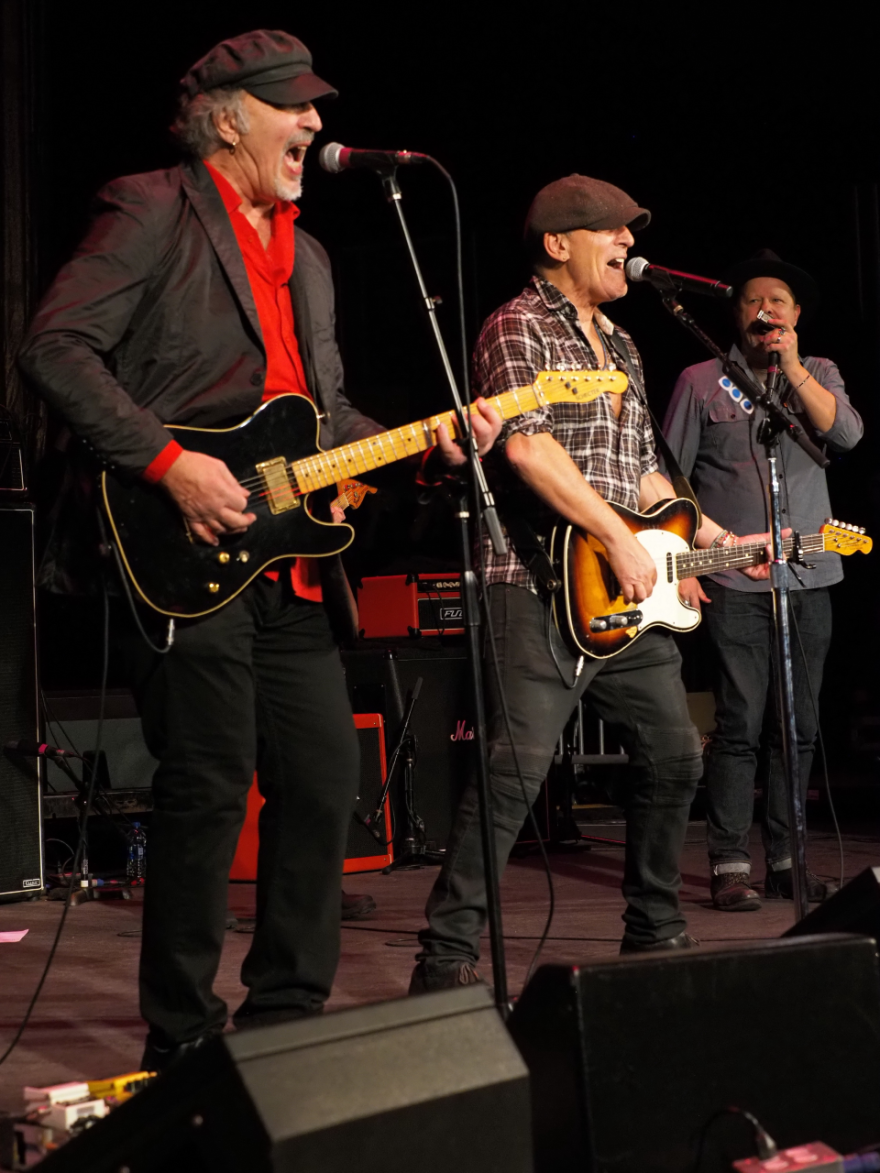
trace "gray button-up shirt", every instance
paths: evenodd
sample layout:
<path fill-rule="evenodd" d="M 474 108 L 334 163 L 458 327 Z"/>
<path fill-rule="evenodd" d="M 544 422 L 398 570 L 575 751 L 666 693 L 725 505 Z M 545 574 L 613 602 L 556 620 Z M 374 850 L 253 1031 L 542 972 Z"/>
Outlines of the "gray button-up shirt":
<path fill-rule="evenodd" d="M 739 534 L 761 533 L 769 530 L 768 467 L 764 447 L 757 440 L 757 427 L 766 414 L 757 404 L 750 413 L 732 391 L 717 359 L 687 368 L 678 378 L 664 422 L 664 434 L 684 473 L 691 479 L 703 511 L 713 520 Z M 831 512 L 826 475 L 801 448 L 782 435 L 778 463 L 782 484 L 783 524 L 804 535 L 816 533 Z M 833 427 L 823 434 L 812 425 L 797 394 L 782 376 L 777 394 L 819 447 L 839 453 L 853 448 L 863 434 L 863 422 L 849 401 L 838 367 L 828 359 L 810 357 L 800 360 L 817 381 L 838 400 Z M 826 586 L 842 579 L 841 558 L 835 553 L 825 552 L 808 556 L 815 569 L 811 571 L 799 566 L 789 579 L 791 589 Z M 735 570 L 711 576 L 716 582 L 737 590 L 754 592 L 771 590 L 769 580 L 756 582 Z M 748 364 L 736 345 L 729 354 L 744 367 Z"/>

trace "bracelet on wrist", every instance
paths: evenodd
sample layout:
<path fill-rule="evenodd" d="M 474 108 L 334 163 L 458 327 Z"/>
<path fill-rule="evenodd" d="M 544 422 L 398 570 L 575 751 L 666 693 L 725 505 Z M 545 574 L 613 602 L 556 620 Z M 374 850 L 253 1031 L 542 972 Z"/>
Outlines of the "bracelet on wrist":
<path fill-rule="evenodd" d="M 731 545 L 735 545 L 737 540 L 734 534 L 730 530 L 720 530 L 713 540 L 710 545 L 709 549 L 724 547 Z"/>

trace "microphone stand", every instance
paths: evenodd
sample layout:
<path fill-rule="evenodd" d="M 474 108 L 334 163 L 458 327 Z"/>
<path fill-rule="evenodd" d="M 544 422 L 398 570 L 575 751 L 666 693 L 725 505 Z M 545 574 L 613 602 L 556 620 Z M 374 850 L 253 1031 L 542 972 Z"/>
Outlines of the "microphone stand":
<path fill-rule="evenodd" d="M 783 550 L 779 478 L 777 467 L 777 452 L 780 434 L 786 433 L 823 469 L 831 462 L 806 435 L 802 427 L 779 408 L 772 396 L 778 374 L 778 354 L 771 353 L 767 387 L 763 387 L 751 372 L 729 358 L 701 328 L 671 292 L 661 292 L 664 307 L 720 361 L 724 373 L 742 390 L 747 388 L 751 397 L 764 409 L 766 416 L 759 429 L 758 438 L 765 448 L 769 469 L 768 490 L 771 524 L 771 577 L 777 657 L 778 702 L 780 717 L 783 764 L 787 785 L 787 797 L 792 853 L 792 872 L 795 921 L 803 920 L 809 912 L 807 885 L 805 813 L 797 760 L 797 731 L 794 707 L 788 573 Z M 795 542 L 792 558 L 796 558 L 799 543 Z"/>
<path fill-rule="evenodd" d="M 480 603 L 472 559 L 469 492 L 467 486 L 459 497 L 455 516 L 459 523 L 462 564 L 462 601 L 475 715 L 474 725 L 477 754 L 477 785 L 496 1008 L 505 1020 L 509 1013 L 508 988 L 502 924 L 498 869 L 489 775 L 482 670 L 480 654 Z M 405 217 L 395 168 L 379 168 L 379 173 L 388 202 L 394 207 L 422 300 L 426 310 L 456 413 L 460 438 L 469 460 L 470 482 L 475 510 L 482 515 L 496 552 L 503 556 L 507 547 L 497 514 L 494 499 L 485 478 L 470 422 L 470 414 L 464 407 L 436 316 L 436 302 L 428 293 Z"/>

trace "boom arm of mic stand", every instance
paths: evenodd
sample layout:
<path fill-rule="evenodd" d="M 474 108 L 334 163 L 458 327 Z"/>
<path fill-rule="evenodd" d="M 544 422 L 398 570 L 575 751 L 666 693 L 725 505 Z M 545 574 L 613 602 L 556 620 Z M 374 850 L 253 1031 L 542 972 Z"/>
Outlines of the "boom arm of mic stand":
<path fill-rule="evenodd" d="M 724 373 L 741 389 L 748 388 L 749 394 L 766 412 L 770 426 L 776 435 L 785 433 L 821 468 L 827 468 L 831 462 L 808 437 L 799 423 L 791 418 L 776 405 L 756 378 L 738 363 L 728 357 L 703 330 L 672 294 L 662 296 L 664 306 L 676 320 L 697 337 L 721 363 Z"/>
<path fill-rule="evenodd" d="M 494 499 L 484 475 L 477 451 L 469 416 L 462 402 L 436 316 L 436 303 L 428 293 L 402 208 L 402 194 L 397 180 L 396 169 L 379 172 L 388 201 L 394 206 L 416 278 L 422 300 L 428 315 L 452 397 L 460 434 L 469 456 L 469 462 L 478 496 L 478 502 L 496 553 L 501 558 L 507 553 L 507 546 L 498 517 Z"/>

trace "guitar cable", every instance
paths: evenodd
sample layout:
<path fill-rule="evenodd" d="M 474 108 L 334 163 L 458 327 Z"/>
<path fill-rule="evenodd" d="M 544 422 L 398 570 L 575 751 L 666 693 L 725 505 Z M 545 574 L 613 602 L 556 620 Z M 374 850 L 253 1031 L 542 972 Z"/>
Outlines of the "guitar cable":
<path fill-rule="evenodd" d="M 0 1067 L 10 1057 L 22 1037 L 31 1017 L 53 963 L 66 921 L 76 884 L 76 879 L 82 860 L 87 834 L 88 821 L 91 811 L 98 773 L 97 766 L 101 754 L 106 704 L 107 683 L 109 670 L 109 596 L 106 573 L 102 573 L 104 609 L 103 622 L 103 658 L 98 722 L 95 743 L 94 764 L 89 771 L 89 780 L 85 805 L 82 812 L 79 837 L 73 861 L 66 897 L 53 942 L 41 975 L 22 1020 L 12 1040 L 0 1058 Z"/>

